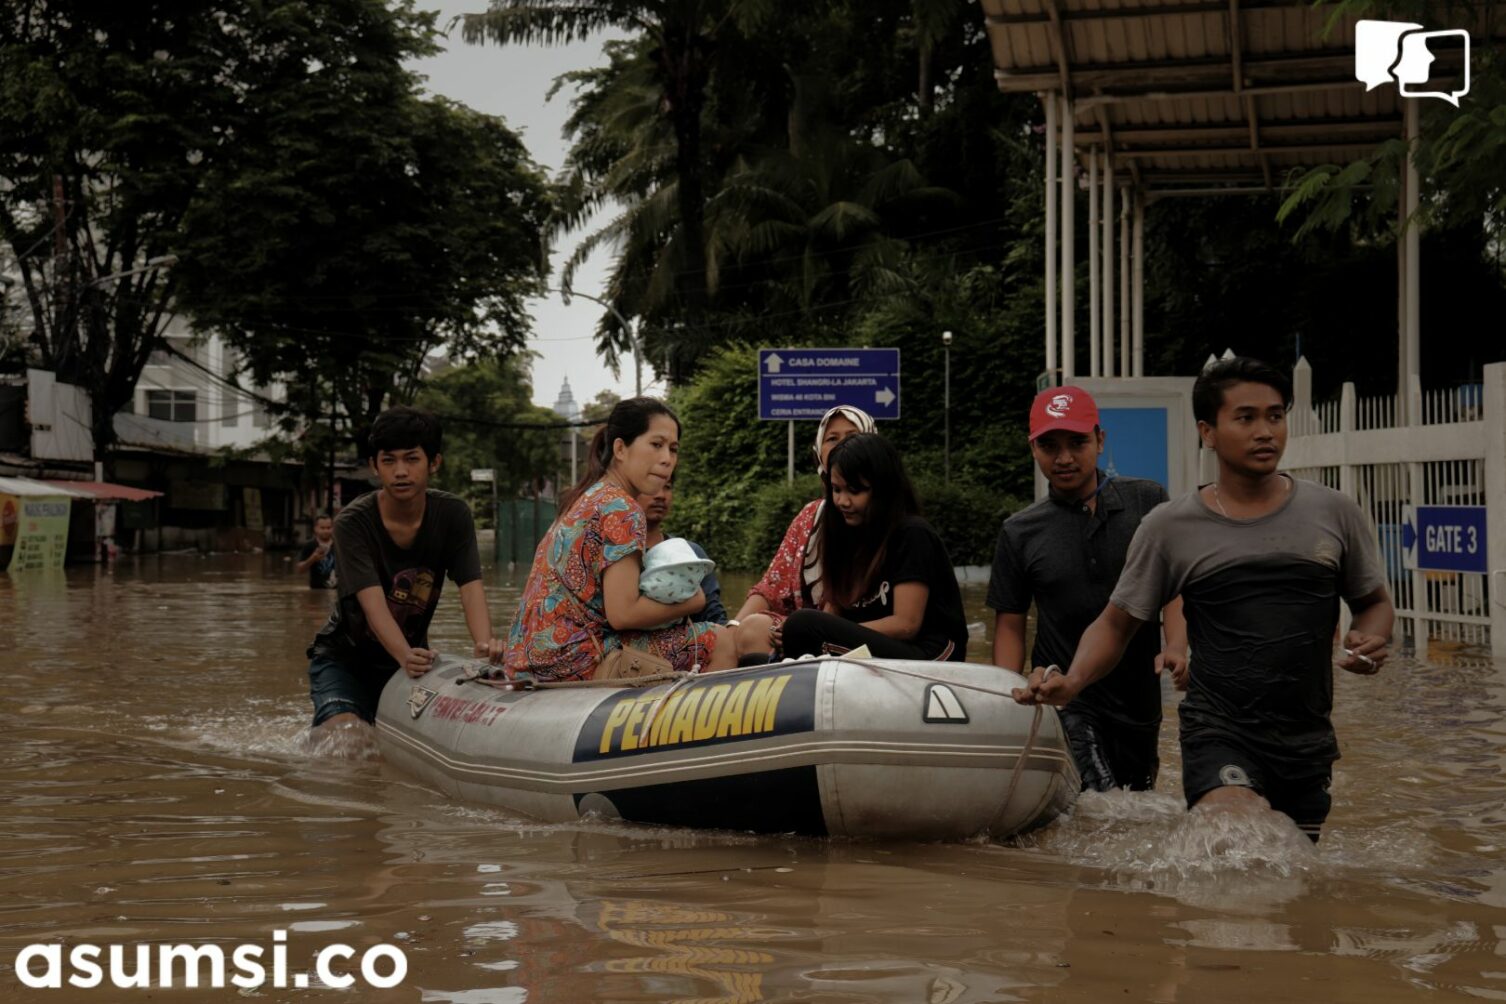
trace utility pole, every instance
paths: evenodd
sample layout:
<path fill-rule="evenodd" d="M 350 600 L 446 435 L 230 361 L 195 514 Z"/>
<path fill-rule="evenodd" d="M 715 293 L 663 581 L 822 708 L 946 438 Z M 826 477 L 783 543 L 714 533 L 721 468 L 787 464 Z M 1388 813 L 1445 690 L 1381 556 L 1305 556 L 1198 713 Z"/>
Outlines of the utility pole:
<path fill-rule="evenodd" d="M 942 333 L 942 341 L 944 349 L 944 479 L 946 484 L 950 485 L 950 349 L 954 334 L 949 330 Z"/>
<path fill-rule="evenodd" d="M 331 385 L 330 408 L 330 439 L 328 463 L 328 494 L 327 507 L 331 516 L 335 516 L 336 473 L 336 451 L 337 445 L 336 424 L 337 416 L 336 412 L 338 397 L 335 382 L 332 378 Z"/>

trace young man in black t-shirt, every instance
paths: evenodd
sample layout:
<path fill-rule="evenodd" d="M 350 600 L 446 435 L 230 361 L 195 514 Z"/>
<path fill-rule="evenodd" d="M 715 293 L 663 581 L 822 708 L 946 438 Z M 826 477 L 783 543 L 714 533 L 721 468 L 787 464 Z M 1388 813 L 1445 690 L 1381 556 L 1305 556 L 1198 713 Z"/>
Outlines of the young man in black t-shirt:
<path fill-rule="evenodd" d="M 1032 405 L 1029 430 L 1032 455 L 1049 485 L 1049 496 L 1006 519 L 1000 531 L 986 602 L 997 612 L 993 656 L 996 665 L 1024 672 L 1026 616 L 1033 602 L 1036 612 L 1033 665 L 1069 665 L 1083 632 L 1101 612 L 1119 578 L 1131 540 L 1144 517 L 1168 498 L 1165 488 L 1152 480 L 1107 476 L 1097 466 L 1105 441 L 1095 400 L 1083 389 L 1065 385 L 1041 392 Z M 1135 632 L 1115 673 L 1083 691 L 1060 713 L 1085 790 L 1153 789 L 1159 766 L 1158 747 L 1162 699 L 1158 673 L 1168 667 L 1179 686 L 1185 686 L 1186 632 L 1180 601 L 1173 599 L 1164 610 L 1165 645 L 1157 617 Z"/>
<path fill-rule="evenodd" d="M 333 518 L 325 512 L 315 518 L 313 529 L 314 537 L 301 548 L 295 571 L 308 573 L 310 589 L 328 589 L 336 587 L 338 580 L 333 542 Z"/>
<path fill-rule="evenodd" d="M 454 495 L 428 488 L 428 480 L 441 466 L 441 426 L 432 415 L 406 407 L 394 407 L 380 414 L 371 428 L 371 469 L 381 482 L 380 490 L 362 495 L 343 509 L 333 524 L 339 596 L 333 612 L 307 652 L 315 726 L 373 722 L 383 686 L 399 667 L 411 677 L 421 677 L 432 667 L 435 653 L 428 648 L 427 633 L 446 574 L 457 584 L 467 626 L 475 643 L 474 656 L 499 663 L 506 645 L 493 635 L 481 579 L 481 568 L 474 525 L 468 504 Z"/>

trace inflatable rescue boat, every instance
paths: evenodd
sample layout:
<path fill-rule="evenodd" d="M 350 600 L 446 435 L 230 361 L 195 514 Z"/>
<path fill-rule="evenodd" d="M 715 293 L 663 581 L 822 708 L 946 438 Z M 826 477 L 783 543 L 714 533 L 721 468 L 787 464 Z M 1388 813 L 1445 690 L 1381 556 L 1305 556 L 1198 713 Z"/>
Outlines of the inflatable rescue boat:
<path fill-rule="evenodd" d="M 500 806 L 547 822 L 569 822 L 590 814 L 642 823 L 770 832 L 932 840 L 1011 835 L 1045 823 L 1069 806 L 1081 785 L 1055 710 L 1022 707 L 1007 696 L 1024 678 L 1005 669 L 967 664 L 825 657 L 707 674 L 522 689 L 485 676 L 486 664 L 444 658 L 420 680 L 395 673 L 383 692 L 377 716 L 377 738 L 387 762 L 454 797 Z"/>

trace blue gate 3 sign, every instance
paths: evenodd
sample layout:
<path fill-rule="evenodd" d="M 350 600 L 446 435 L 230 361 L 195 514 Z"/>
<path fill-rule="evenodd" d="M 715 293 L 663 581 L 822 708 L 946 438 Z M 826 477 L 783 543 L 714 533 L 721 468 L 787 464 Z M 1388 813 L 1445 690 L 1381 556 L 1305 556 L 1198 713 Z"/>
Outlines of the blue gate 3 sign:
<path fill-rule="evenodd" d="M 854 405 L 880 420 L 900 419 L 900 349 L 792 348 L 759 350 L 759 419 L 764 420 L 818 420 L 831 408 L 838 405 Z"/>
<path fill-rule="evenodd" d="M 1485 573 L 1488 567 L 1486 540 L 1486 506 L 1406 506 L 1403 511 L 1402 540 L 1406 568 L 1419 570 Z"/>

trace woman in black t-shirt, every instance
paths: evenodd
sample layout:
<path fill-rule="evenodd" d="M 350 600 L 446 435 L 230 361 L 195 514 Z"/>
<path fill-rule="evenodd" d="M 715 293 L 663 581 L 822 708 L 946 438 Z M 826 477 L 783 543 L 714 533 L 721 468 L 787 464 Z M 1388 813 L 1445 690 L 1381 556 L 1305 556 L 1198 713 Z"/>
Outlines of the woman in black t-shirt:
<path fill-rule="evenodd" d="M 965 657 L 967 631 L 960 591 L 945 546 L 929 523 L 920 517 L 916 495 L 894 446 L 877 433 L 855 435 L 839 444 L 830 454 L 825 477 L 827 493 L 822 513 L 823 560 L 821 608 L 796 610 L 782 628 L 782 646 L 785 656 L 838 654 L 865 644 L 874 657 L 962 661 Z"/>

